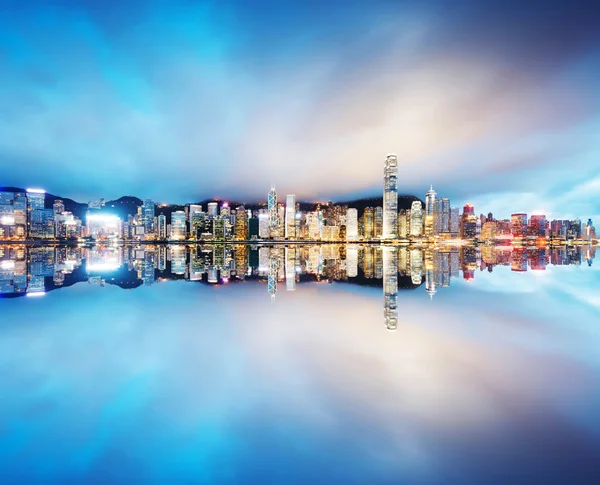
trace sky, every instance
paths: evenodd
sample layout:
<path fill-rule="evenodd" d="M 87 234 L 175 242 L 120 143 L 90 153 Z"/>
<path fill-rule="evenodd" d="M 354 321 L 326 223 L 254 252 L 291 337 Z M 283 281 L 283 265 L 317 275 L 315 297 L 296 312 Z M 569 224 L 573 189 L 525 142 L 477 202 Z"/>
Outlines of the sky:
<path fill-rule="evenodd" d="M 340 200 L 381 194 L 384 159 L 388 153 L 396 153 L 399 160 L 399 192 L 423 197 L 431 183 L 440 195 L 450 197 L 456 205 L 474 202 L 477 211 L 505 216 L 517 211 L 544 212 L 552 217 L 600 217 L 600 18 L 599 2 L 555 0 L 543 1 L 321 1 L 224 0 L 212 2 L 168 1 L 0 0 L 0 186 L 41 187 L 52 193 L 81 201 L 130 195 L 178 204 L 216 196 L 250 202 L 264 200 L 273 183 L 280 194 L 293 193 L 301 200 Z"/>

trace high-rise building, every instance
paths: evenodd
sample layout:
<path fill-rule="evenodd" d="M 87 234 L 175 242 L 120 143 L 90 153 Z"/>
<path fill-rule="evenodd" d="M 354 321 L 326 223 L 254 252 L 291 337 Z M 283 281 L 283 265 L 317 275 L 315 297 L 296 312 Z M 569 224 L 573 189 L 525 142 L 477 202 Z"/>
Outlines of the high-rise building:
<path fill-rule="evenodd" d="M 478 219 L 475 213 L 474 208 L 472 204 L 466 204 L 463 209 L 463 212 L 460 225 L 460 237 L 463 239 L 473 239 L 477 238 L 477 223 Z"/>
<path fill-rule="evenodd" d="M 426 199 L 424 219 L 423 223 L 424 227 L 424 235 L 429 237 L 434 235 L 434 219 L 436 204 L 436 193 L 431 185 L 430 190 L 426 194 Z"/>
<path fill-rule="evenodd" d="M 527 224 L 528 226 L 527 214 L 523 213 L 516 213 L 511 215 L 511 220 L 510 224 L 511 230 L 511 234 L 516 238 L 522 238 L 527 236 Z"/>
<path fill-rule="evenodd" d="M 277 195 L 276 191 L 274 187 L 272 187 L 268 194 L 268 217 L 269 237 L 274 238 L 281 236 L 278 231 L 279 227 L 278 220 L 278 214 Z"/>
<path fill-rule="evenodd" d="M 155 205 L 154 201 L 148 199 L 143 202 L 141 210 L 142 214 L 141 223 L 144 227 L 145 235 L 152 235 L 155 231 L 154 223 L 155 217 Z"/>
<path fill-rule="evenodd" d="M 436 201 L 434 211 L 434 234 L 439 235 L 443 235 L 448 236 L 451 232 L 451 207 L 449 198 L 442 198 Z"/>
<path fill-rule="evenodd" d="M 54 238 L 55 232 L 54 211 L 51 209 L 33 209 L 30 214 L 30 237 L 36 239 L 49 239 Z"/>
<path fill-rule="evenodd" d="M 296 235 L 296 208 L 295 195 L 286 195 L 285 223 L 285 237 L 288 239 L 295 239 Z"/>
<path fill-rule="evenodd" d="M 40 226 L 42 219 L 46 219 L 47 216 L 40 213 L 36 215 L 36 211 L 41 211 L 45 210 L 45 191 L 38 189 L 27 189 L 26 196 L 27 194 L 27 215 L 28 233 L 29 237 L 34 238 L 43 237 L 39 234 L 46 234 L 47 230 Z M 33 224 L 35 223 L 38 226 L 34 229 Z M 54 218 L 54 212 L 52 209 L 52 218 Z"/>
<path fill-rule="evenodd" d="M 358 238 L 358 213 L 357 209 L 353 208 L 348 208 L 346 214 L 346 241 L 356 241 Z"/>
<path fill-rule="evenodd" d="M 398 218 L 398 237 L 401 239 L 407 239 L 409 232 L 409 226 L 410 210 L 403 209 L 399 211 Z"/>
<path fill-rule="evenodd" d="M 374 213 L 374 238 L 381 238 L 383 233 L 383 211 L 382 207 L 376 207 Z M 396 226 L 397 228 L 397 221 Z M 397 214 L 396 217 L 397 219 Z"/>
<path fill-rule="evenodd" d="M 268 209 L 259 209 L 258 218 L 258 235 L 260 239 L 268 239 L 270 232 L 270 213 Z"/>
<path fill-rule="evenodd" d="M 411 205 L 410 222 L 410 237 L 421 237 L 423 234 L 423 212 L 422 203 L 419 201 L 413 201 Z"/>
<path fill-rule="evenodd" d="M 189 223 L 192 234 L 194 230 L 192 230 L 194 214 L 202 213 L 202 205 L 196 204 L 190 204 L 189 207 L 189 213 L 188 215 L 189 219 Z"/>
<path fill-rule="evenodd" d="M 158 237 L 161 239 L 166 239 L 167 237 L 167 231 L 166 216 L 161 214 L 157 217 L 158 231 Z"/>
<path fill-rule="evenodd" d="M 450 212 L 450 236 L 455 238 L 459 236 L 460 223 L 459 222 L 459 207 L 451 207 Z"/>
<path fill-rule="evenodd" d="M 375 237 L 375 233 L 374 208 L 370 207 L 366 207 L 363 214 L 363 218 L 364 236 L 365 239 L 371 239 Z"/>
<path fill-rule="evenodd" d="M 545 215 L 532 215 L 529 221 L 528 230 L 528 236 L 535 238 L 545 238 L 547 234 L 547 221 Z"/>
<path fill-rule="evenodd" d="M 65 212 L 65 206 L 63 201 L 61 200 L 55 200 L 54 204 L 53 202 L 53 207 L 54 215 L 57 216 Z"/>
<path fill-rule="evenodd" d="M 217 217 L 218 215 L 218 203 L 216 202 L 211 202 L 209 203 L 208 204 L 208 209 L 207 209 L 209 218 L 210 217 Z"/>
<path fill-rule="evenodd" d="M 398 231 L 398 186 L 397 182 L 398 172 L 397 156 L 393 154 L 389 154 L 386 159 L 384 167 L 384 182 L 382 228 L 382 238 L 387 239 L 393 239 L 397 237 Z"/>
<path fill-rule="evenodd" d="M 235 238 L 238 240 L 246 240 L 248 237 L 248 220 L 247 213 L 244 207 L 241 206 L 236 209 L 235 220 Z"/>
<path fill-rule="evenodd" d="M 186 215 L 184 211 L 174 211 L 171 215 L 171 233 L 170 238 L 174 240 L 184 240 L 186 237 Z"/>

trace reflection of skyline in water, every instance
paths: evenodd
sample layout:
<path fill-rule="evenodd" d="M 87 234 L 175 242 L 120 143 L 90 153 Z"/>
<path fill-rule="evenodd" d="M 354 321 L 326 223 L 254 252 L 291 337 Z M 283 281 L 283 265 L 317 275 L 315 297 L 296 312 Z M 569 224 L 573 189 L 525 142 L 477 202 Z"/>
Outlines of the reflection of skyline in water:
<path fill-rule="evenodd" d="M 297 285 L 313 282 L 343 282 L 365 286 L 383 286 L 384 324 L 391 331 L 398 326 L 398 291 L 422 287 L 432 299 L 438 290 L 450 286 L 452 279 L 473 280 L 477 272 L 492 272 L 496 266 L 509 267 L 512 272 L 543 271 L 548 266 L 591 265 L 595 255 L 595 246 L 573 246 L 520 248 L 485 246 L 446 247 L 442 248 L 336 245 L 251 246 L 243 245 L 193 246 L 183 245 L 98 246 L 90 248 L 67 246 L 46 247 L 10 245 L 0 247 L 0 297 L 42 296 L 49 291 L 82 282 L 102 285 L 111 284 L 126 289 L 172 280 L 183 280 L 211 285 L 222 285 L 250 281 L 267 284 L 266 292 L 274 299 L 278 291 L 296 291 Z"/>

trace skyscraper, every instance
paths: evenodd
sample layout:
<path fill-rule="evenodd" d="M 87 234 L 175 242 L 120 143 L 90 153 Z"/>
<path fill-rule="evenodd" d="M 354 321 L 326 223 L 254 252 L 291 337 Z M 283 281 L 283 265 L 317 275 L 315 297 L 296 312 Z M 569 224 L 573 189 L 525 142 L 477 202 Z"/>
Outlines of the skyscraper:
<path fill-rule="evenodd" d="M 143 202 L 142 209 L 142 220 L 141 220 L 146 235 L 154 233 L 155 229 L 154 225 L 155 211 L 155 203 L 151 200 L 148 199 Z"/>
<path fill-rule="evenodd" d="M 429 191 L 426 194 L 426 202 L 424 220 L 424 233 L 426 236 L 430 236 L 434 235 L 434 220 L 436 204 L 436 193 L 431 186 Z"/>
<path fill-rule="evenodd" d="M 397 181 L 398 171 L 397 158 L 395 154 L 389 154 L 386 159 L 384 169 L 384 183 L 383 206 L 383 231 L 382 238 L 387 239 L 392 239 L 397 238 L 398 230 L 398 224 L 397 220 L 398 214 L 398 192 Z"/>
<path fill-rule="evenodd" d="M 383 211 L 382 207 L 377 207 L 375 208 L 374 217 L 374 237 L 379 238 L 381 238 L 383 234 Z"/>
<path fill-rule="evenodd" d="M 461 238 L 466 239 L 475 239 L 477 236 L 477 223 L 478 219 L 475 213 L 474 208 L 472 204 L 466 204 L 463 209 L 463 213 L 461 221 L 461 227 L 460 234 Z"/>
<path fill-rule="evenodd" d="M 238 240 L 246 240 L 248 237 L 248 219 L 245 207 L 241 206 L 236 209 L 235 226 L 235 238 Z"/>
<path fill-rule="evenodd" d="M 157 219 L 158 223 L 158 237 L 161 239 L 166 239 L 167 235 L 166 220 L 166 216 L 161 214 L 162 215 L 159 215 Z"/>
<path fill-rule="evenodd" d="M 296 237 L 295 230 L 296 223 L 295 225 L 296 208 L 295 195 L 290 194 L 286 196 L 285 222 L 285 237 L 288 239 L 293 239 Z"/>
<path fill-rule="evenodd" d="M 411 205 L 410 220 L 410 237 L 418 237 L 422 236 L 423 232 L 423 212 L 422 205 L 421 201 L 413 201 Z"/>
<path fill-rule="evenodd" d="M 278 218 L 277 199 L 277 195 L 276 191 L 274 187 L 272 187 L 268 194 L 268 220 L 269 234 L 271 238 L 278 237 Z"/>
<path fill-rule="evenodd" d="M 182 240 L 186 238 L 186 216 L 184 211 L 174 211 L 171 215 L 171 239 L 178 240 Z"/>
<path fill-rule="evenodd" d="M 527 233 L 527 214 L 523 213 L 516 213 L 511 215 L 511 219 L 510 226 L 513 237 L 517 238 L 521 238 L 526 237 Z"/>
<path fill-rule="evenodd" d="M 346 240 L 351 241 L 356 241 L 358 238 L 358 213 L 357 209 L 353 208 L 348 208 L 346 215 Z"/>
<path fill-rule="evenodd" d="M 216 217 L 218 214 L 218 203 L 216 202 L 210 202 L 209 204 L 208 202 L 208 207 L 207 212 L 208 210 L 208 216 Z"/>

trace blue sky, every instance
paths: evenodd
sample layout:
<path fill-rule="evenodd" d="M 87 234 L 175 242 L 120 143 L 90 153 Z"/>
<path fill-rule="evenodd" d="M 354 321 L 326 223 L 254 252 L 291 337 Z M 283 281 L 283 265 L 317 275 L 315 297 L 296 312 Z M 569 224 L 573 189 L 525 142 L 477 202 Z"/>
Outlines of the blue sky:
<path fill-rule="evenodd" d="M 458 204 L 472 201 L 481 212 L 544 211 L 553 216 L 600 217 L 597 195 L 600 183 L 600 8 L 594 2 L 538 1 L 443 2 L 279 2 L 271 1 L 167 2 L 23 1 L 0 0 L 0 185 L 41 186 L 56 194 L 81 200 L 130 194 L 161 201 L 182 202 L 214 196 L 247 200 L 264 199 L 272 182 L 281 193 L 294 193 L 301 199 L 339 199 L 380 193 L 384 155 L 395 151 L 400 159 L 400 191 L 423 195 L 432 183 L 440 195 L 449 196 Z"/>

